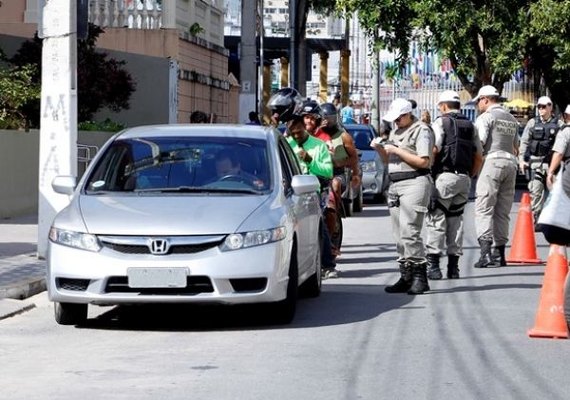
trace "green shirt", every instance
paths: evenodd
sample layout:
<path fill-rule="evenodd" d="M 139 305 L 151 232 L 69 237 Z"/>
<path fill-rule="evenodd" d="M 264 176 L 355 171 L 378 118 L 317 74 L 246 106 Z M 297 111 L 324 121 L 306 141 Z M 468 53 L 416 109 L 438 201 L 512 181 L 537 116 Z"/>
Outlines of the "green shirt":
<path fill-rule="evenodd" d="M 310 174 L 327 179 L 331 179 L 333 175 L 333 166 L 331 157 L 326 144 L 321 140 L 309 135 L 306 141 L 302 145 L 302 149 L 306 151 L 311 157 L 312 159 L 310 163 L 305 162 L 299 158 L 298 154 L 301 148 L 292 137 L 288 137 L 287 140 L 299 160 L 302 171 L 305 174 Z"/>

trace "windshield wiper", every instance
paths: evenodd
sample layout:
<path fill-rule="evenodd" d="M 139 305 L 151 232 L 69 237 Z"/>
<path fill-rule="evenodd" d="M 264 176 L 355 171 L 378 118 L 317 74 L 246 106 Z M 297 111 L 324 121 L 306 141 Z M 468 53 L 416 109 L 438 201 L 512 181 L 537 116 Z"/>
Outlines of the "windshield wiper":
<path fill-rule="evenodd" d="M 230 189 L 226 188 L 204 187 L 180 186 L 181 187 L 163 188 L 155 188 L 143 189 L 135 190 L 136 193 L 188 193 L 239 193 L 254 194 L 258 194 L 261 192 L 251 189 Z"/>

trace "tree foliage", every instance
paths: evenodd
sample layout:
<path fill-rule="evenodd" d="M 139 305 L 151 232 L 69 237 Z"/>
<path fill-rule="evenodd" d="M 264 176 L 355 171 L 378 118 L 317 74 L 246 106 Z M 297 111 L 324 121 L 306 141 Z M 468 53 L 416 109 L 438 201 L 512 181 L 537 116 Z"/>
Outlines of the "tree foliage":
<path fill-rule="evenodd" d="M 136 85 L 130 73 L 124 68 L 125 62 L 110 57 L 107 53 L 96 50 L 96 40 L 103 31 L 100 27 L 90 24 L 88 37 L 84 40 L 78 40 L 77 65 L 78 97 L 78 118 L 79 122 L 91 120 L 96 112 L 106 107 L 116 112 L 130 107 L 129 100 L 135 89 Z M 40 83 L 41 79 L 42 47 L 42 41 L 36 36 L 32 39 L 25 42 L 10 61 L 15 65 L 19 66 L 32 64 L 38 66 L 33 78 L 34 82 Z M 39 99 L 28 101 L 23 108 L 33 127 L 39 127 L 40 111 Z"/>
<path fill-rule="evenodd" d="M 32 65 L 27 65 L 20 67 L 15 67 L 5 64 L 0 66 L 0 129 L 21 129 L 29 127 L 29 123 L 23 110 L 24 105 L 28 102 L 39 100 L 40 96 L 40 89 L 38 84 L 33 82 L 32 76 L 35 73 L 36 67 Z"/>
<path fill-rule="evenodd" d="M 408 60 L 411 40 L 416 40 L 427 49 L 434 49 L 450 60 L 454 70 L 464 86 L 472 95 L 483 85 L 492 84 L 500 89 L 513 72 L 531 64 L 545 79 L 553 91 L 555 83 L 568 78 L 567 72 L 570 68 L 570 42 L 568 38 L 570 27 L 570 0 L 435 0 L 337 0 L 337 8 L 357 11 L 362 26 L 375 41 L 375 46 L 397 52 L 397 63 L 402 67 Z"/>

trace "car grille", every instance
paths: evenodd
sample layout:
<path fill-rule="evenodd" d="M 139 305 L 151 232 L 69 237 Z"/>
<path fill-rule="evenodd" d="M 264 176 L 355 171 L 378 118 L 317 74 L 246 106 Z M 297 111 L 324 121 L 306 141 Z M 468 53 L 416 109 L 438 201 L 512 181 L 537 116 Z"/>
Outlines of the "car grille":
<path fill-rule="evenodd" d="M 91 280 L 83 279 L 56 278 L 56 284 L 59 289 L 67 290 L 72 291 L 86 291 L 90 281 Z"/>
<path fill-rule="evenodd" d="M 190 254 L 197 253 L 219 246 L 225 239 L 225 235 L 217 235 L 213 236 L 189 236 L 155 237 L 112 236 L 99 236 L 100 242 L 104 247 L 123 254 L 144 255 L 152 254 L 157 255 L 182 254 Z M 157 239 L 167 244 L 166 252 L 152 253 L 150 244 Z"/>
<path fill-rule="evenodd" d="M 132 288 L 128 286 L 128 278 L 125 276 L 114 276 L 109 278 L 105 287 L 105 293 L 138 293 L 141 295 L 187 295 L 203 293 L 210 293 L 214 291 L 211 281 L 207 276 L 187 276 L 186 287 L 180 288 Z"/>
<path fill-rule="evenodd" d="M 222 242 L 217 242 L 215 243 L 210 243 L 191 245 L 177 245 L 171 246 L 169 250 L 166 254 L 188 254 L 197 253 L 217 246 Z M 131 245 L 108 243 L 103 243 L 104 246 L 118 252 L 126 254 L 152 254 L 148 246 L 144 245 Z"/>
<path fill-rule="evenodd" d="M 230 279 L 230 282 L 235 292 L 255 292 L 262 291 L 266 288 L 267 282 L 267 278 L 243 278 L 241 279 Z"/>

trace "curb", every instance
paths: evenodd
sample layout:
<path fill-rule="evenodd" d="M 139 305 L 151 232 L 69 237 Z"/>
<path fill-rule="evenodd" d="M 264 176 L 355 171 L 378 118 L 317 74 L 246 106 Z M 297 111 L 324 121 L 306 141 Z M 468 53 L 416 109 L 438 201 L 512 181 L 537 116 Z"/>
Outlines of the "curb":
<path fill-rule="evenodd" d="M 6 287 L 0 287 L 0 300 L 5 299 L 17 299 L 22 300 L 35 295 L 42 292 L 46 290 L 46 280 L 44 276 L 40 277 L 35 277 L 28 280 L 19 282 Z"/>
<path fill-rule="evenodd" d="M 30 303 L 22 300 L 8 299 L 0 299 L 0 321 L 28 311 L 36 307 L 34 303 Z"/>

